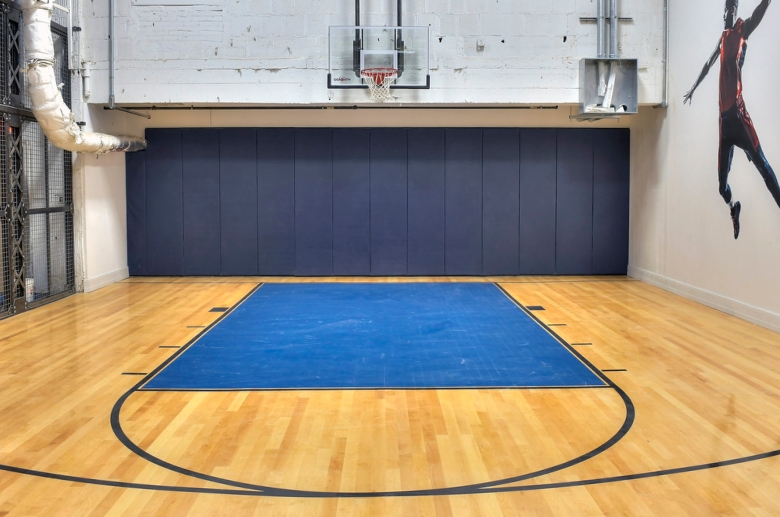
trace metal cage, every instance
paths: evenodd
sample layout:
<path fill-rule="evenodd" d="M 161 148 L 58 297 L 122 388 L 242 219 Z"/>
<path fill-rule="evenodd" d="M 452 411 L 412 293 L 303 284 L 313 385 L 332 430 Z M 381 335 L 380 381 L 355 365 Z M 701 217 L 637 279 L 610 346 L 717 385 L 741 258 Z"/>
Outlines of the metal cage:
<path fill-rule="evenodd" d="M 74 268 L 72 177 L 72 154 L 56 147 L 47 140 L 29 108 L 30 104 L 26 89 L 26 75 L 22 72 L 23 58 L 21 13 L 17 4 L 3 1 L 0 5 L 0 44 L 2 48 L 3 64 L 0 74 L 0 218 L 0 319 L 73 293 L 75 289 Z M 55 51 L 55 71 L 65 102 L 70 105 L 70 75 L 66 27 L 52 24 L 52 35 Z"/>

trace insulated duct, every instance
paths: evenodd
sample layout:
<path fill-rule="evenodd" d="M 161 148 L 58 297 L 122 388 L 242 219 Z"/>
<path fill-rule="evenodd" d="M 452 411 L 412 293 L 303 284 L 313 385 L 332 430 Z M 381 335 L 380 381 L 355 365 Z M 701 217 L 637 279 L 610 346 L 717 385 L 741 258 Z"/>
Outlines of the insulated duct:
<path fill-rule="evenodd" d="M 50 25 L 53 12 L 53 0 L 22 0 L 22 6 L 24 22 L 24 45 L 31 109 L 44 133 L 52 144 L 67 151 L 96 153 L 140 151 L 146 148 L 146 141 L 141 138 L 126 136 L 119 137 L 101 133 L 83 132 L 76 122 L 70 110 L 64 101 L 58 87 L 54 69 L 55 57 Z"/>

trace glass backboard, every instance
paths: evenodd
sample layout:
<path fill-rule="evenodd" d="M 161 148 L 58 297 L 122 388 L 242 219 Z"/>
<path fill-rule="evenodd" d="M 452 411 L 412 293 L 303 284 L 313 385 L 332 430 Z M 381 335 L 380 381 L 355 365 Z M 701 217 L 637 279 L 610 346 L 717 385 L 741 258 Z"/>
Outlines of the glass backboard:
<path fill-rule="evenodd" d="M 391 88 L 425 89 L 430 87 L 429 70 L 429 28 L 413 26 L 399 27 L 339 26 L 330 26 L 329 31 L 329 63 L 328 88 L 368 88 L 364 80 L 360 75 L 360 71 L 367 68 L 388 67 L 399 70 L 398 77 Z"/>

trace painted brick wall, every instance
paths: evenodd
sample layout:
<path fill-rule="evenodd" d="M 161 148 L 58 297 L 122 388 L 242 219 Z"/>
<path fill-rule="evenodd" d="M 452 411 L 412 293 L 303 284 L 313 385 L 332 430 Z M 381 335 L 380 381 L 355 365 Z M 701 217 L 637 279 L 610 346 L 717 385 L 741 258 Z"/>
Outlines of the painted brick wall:
<path fill-rule="evenodd" d="M 118 103 L 218 103 L 289 104 L 366 102 L 364 91 L 326 89 L 328 25 L 354 25 L 354 2 L 350 0 L 117 0 L 116 34 L 117 46 L 116 98 Z M 596 24 L 580 21 L 581 16 L 595 16 L 596 6 L 594 0 L 404 0 L 403 25 L 429 25 L 431 36 L 431 90 L 399 92 L 401 102 L 457 104 L 472 103 L 576 103 L 578 95 L 578 59 L 596 56 Z M 619 0 L 619 15 L 633 17 L 633 22 L 620 23 L 621 56 L 639 58 L 641 104 L 655 104 L 661 101 L 663 77 L 663 0 Z M 92 63 L 91 102 L 107 102 L 108 12 L 107 0 L 87 0 L 82 3 L 83 59 Z M 366 25 L 394 25 L 396 0 L 362 0 L 362 22 Z M 484 40 L 484 50 L 477 51 L 477 39 Z"/>

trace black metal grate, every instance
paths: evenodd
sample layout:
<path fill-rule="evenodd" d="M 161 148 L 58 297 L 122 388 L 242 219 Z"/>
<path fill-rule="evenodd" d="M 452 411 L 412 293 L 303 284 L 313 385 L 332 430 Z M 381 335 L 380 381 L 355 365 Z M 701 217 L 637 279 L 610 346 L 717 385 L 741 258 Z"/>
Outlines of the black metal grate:
<path fill-rule="evenodd" d="M 9 20 L 8 25 L 8 58 L 9 60 L 7 68 L 8 72 L 8 85 L 10 96 L 26 97 L 24 78 L 21 68 L 23 60 L 22 47 L 22 37 L 21 26 L 19 21 Z M 22 101 L 23 107 L 29 107 L 29 103 Z"/>
<path fill-rule="evenodd" d="M 0 55 L 8 57 L 8 15 L 9 7 L 3 3 L 0 7 Z M 10 99 L 8 94 L 10 59 L 5 57 L 3 65 L 0 71 L 0 101 L 3 104 L 10 104 Z"/>
<path fill-rule="evenodd" d="M 0 145 L 0 318 L 75 292 L 72 198 L 72 154 L 54 146 L 47 140 L 29 108 L 30 103 L 26 88 L 26 75 L 20 72 L 23 64 L 22 49 L 21 14 L 17 6 L 4 3 L 0 5 L 0 49 L 3 61 L 0 78 L 0 115 L 2 119 Z M 55 53 L 55 74 L 65 102 L 70 105 L 70 72 L 68 68 L 67 33 L 62 27 L 53 27 L 52 36 Z M 59 17 L 58 21 L 67 23 L 66 18 Z"/>
<path fill-rule="evenodd" d="M 9 231 L 9 220 L 10 214 L 8 202 L 9 187 L 8 182 L 7 141 L 7 128 L 9 127 L 5 118 L 0 118 L 0 316 L 8 315 L 11 300 L 10 273 L 10 261 L 8 241 Z"/>
<path fill-rule="evenodd" d="M 8 182 L 9 190 L 8 194 L 10 215 L 9 224 L 10 279 L 12 300 L 24 299 L 24 267 L 25 259 L 24 250 L 25 216 L 23 177 L 23 165 L 21 131 L 19 127 L 9 126 L 7 133 L 8 165 Z"/>
<path fill-rule="evenodd" d="M 39 125 L 33 121 L 25 121 L 22 133 L 25 169 L 25 191 L 27 195 L 26 248 L 26 266 L 25 270 L 26 300 L 28 304 L 56 296 L 74 290 L 71 197 L 69 177 L 70 154 L 52 145 L 45 137 Z"/>

